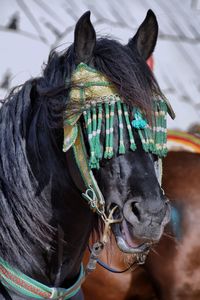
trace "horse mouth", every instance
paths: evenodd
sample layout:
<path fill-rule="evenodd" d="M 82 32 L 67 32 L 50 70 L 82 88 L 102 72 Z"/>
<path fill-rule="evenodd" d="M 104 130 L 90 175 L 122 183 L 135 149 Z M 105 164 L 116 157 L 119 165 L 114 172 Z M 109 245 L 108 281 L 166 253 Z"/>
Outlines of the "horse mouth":
<path fill-rule="evenodd" d="M 142 256 L 147 255 L 151 247 L 152 243 L 151 241 L 147 241 L 145 240 L 132 237 L 131 232 L 130 234 L 129 226 L 126 220 L 125 219 L 119 224 L 120 223 L 112 225 L 112 230 L 114 234 L 118 248 L 123 252 L 129 254 L 134 254 L 139 255 L 141 254 Z"/>

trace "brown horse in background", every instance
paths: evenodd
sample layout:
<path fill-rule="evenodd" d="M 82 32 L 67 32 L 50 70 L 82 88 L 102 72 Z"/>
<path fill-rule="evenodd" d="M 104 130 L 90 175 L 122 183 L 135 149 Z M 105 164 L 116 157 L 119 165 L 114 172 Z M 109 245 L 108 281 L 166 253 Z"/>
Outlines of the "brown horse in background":
<path fill-rule="evenodd" d="M 168 300 L 195 300 L 200 299 L 200 260 L 199 256 L 200 250 L 200 242 L 198 238 L 200 230 L 200 155 L 186 152 L 171 152 L 166 159 L 164 163 L 164 170 L 163 185 L 167 195 L 172 202 L 180 212 L 181 221 L 180 226 L 181 233 L 179 233 L 180 237 L 180 241 L 176 243 L 165 236 L 156 250 L 160 253 L 160 257 L 152 252 L 147 263 L 147 271 L 157 294 L 157 299 Z"/>
<path fill-rule="evenodd" d="M 170 152 L 164 162 L 163 171 L 163 187 L 167 196 L 171 201 L 178 213 L 179 222 L 175 226 L 179 240 L 171 235 L 171 228 L 168 228 L 166 233 L 158 244 L 150 254 L 144 266 L 140 266 L 134 271 L 121 274 L 113 274 L 99 266 L 95 272 L 88 278 L 85 284 L 84 289 L 86 300 L 99 299 L 109 300 L 200 300 L 200 260 L 199 256 L 200 250 L 200 242 L 198 238 L 200 230 L 200 154 L 185 152 Z M 116 254 L 109 258 L 105 254 L 100 258 L 118 269 L 124 269 L 127 265 L 124 261 L 124 255 L 118 251 L 117 247 L 113 243 L 111 252 Z"/>

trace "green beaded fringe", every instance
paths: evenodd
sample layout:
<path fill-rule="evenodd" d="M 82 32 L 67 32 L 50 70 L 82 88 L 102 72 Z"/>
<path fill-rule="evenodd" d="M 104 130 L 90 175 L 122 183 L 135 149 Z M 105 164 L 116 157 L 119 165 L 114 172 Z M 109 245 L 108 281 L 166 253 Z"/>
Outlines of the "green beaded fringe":
<path fill-rule="evenodd" d="M 134 132 L 137 131 L 139 135 L 144 151 L 153 153 L 161 157 L 167 155 L 167 128 L 166 123 L 168 106 L 167 101 L 160 99 L 154 99 L 152 107 L 152 119 L 149 123 L 140 109 L 136 107 L 132 108 L 123 102 L 113 84 L 101 73 L 85 64 L 80 63 L 72 76 L 72 82 L 75 84 L 70 93 L 72 104 L 81 104 L 81 110 L 72 118 L 66 124 L 65 136 L 63 150 L 68 149 L 74 141 L 77 135 L 77 128 L 75 127 L 83 111 L 89 146 L 89 167 L 92 169 L 99 168 L 99 163 L 102 158 L 107 159 L 111 159 L 115 153 L 120 154 L 124 154 L 128 148 L 125 144 L 124 137 L 124 133 L 129 139 L 129 147 L 132 151 L 136 151 L 136 144 L 134 138 Z M 118 147 L 114 150 L 114 130 L 116 133 L 118 129 Z M 118 117 L 118 128 L 114 128 L 114 118 Z M 105 125 L 105 131 L 101 135 L 103 122 Z M 67 125 L 71 126 L 68 130 Z"/>
<path fill-rule="evenodd" d="M 117 111 L 118 121 L 118 137 L 119 135 L 118 150 L 118 154 L 124 154 L 126 150 L 125 147 L 123 135 L 125 126 L 129 137 L 129 147 L 132 151 L 136 151 L 136 147 L 133 130 L 138 130 L 143 148 L 147 152 L 151 152 L 161 157 L 165 156 L 167 153 L 167 131 L 166 126 L 167 110 L 167 106 L 164 100 L 154 100 L 153 107 L 152 124 L 149 125 L 142 114 L 139 109 L 133 109 L 133 113 L 129 113 L 127 105 L 122 101 L 118 95 L 113 95 L 105 99 L 100 103 L 93 102 L 83 113 L 87 132 L 90 149 L 90 154 L 89 165 L 91 169 L 99 168 L 99 163 L 102 158 L 111 159 L 114 154 L 114 117 Z M 102 127 L 103 116 L 105 119 L 105 139 L 103 148 L 101 145 L 100 138 Z"/>

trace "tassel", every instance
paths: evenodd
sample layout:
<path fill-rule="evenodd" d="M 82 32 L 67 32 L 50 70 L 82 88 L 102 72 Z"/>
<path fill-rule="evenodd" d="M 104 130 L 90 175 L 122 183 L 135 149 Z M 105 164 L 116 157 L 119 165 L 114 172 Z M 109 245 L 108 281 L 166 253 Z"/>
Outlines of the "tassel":
<path fill-rule="evenodd" d="M 159 100 L 159 120 L 160 122 L 158 130 L 159 132 L 159 157 L 163 156 L 162 155 L 163 149 L 163 110 L 162 101 Z"/>
<path fill-rule="evenodd" d="M 157 106 L 158 116 L 157 121 L 158 119 L 157 124 L 158 124 L 157 127 L 157 144 L 156 142 L 157 149 L 158 153 L 157 151 L 159 157 L 161 156 L 162 142 L 162 130 L 161 132 L 162 128 L 162 110 L 161 103 L 158 99 L 157 101 Z"/>
<path fill-rule="evenodd" d="M 152 140 L 152 142 L 150 150 L 153 153 L 155 153 L 155 146 L 156 132 L 155 127 L 156 129 L 155 110 L 155 104 L 153 100 L 153 104 L 152 119 L 152 124 L 150 128 Z"/>
<path fill-rule="evenodd" d="M 96 106 L 96 102 L 94 103 L 92 103 L 92 149 L 94 153 L 93 155 L 95 158 L 95 159 L 93 158 L 91 162 L 91 167 L 94 168 L 100 169 L 99 168 L 99 161 L 96 154 L 96 143 L 97 127 L 97 121 Z"/>
<path fill-rule="evenodd" d="M 157 154 L 158 149 L 157 151 L 158 135 L 157 129 L 158 125 L 158 114 L 157 105 L 157 101 L 155 98 L 154 103 L 154 118 L 155 124 L 153 130 L 154 130 L 154 134 L 155 138 L 154 139 L 154 143 L 152 151 L 155 154 Z"/>
<path fill-rule="evenodd" d="M 97 125 L 96 142 L 96 146 L 95 148 L 96 156 L 98 160 L 102 159 L 102 154 L 101 147 L 100 138 L 102 123 L 102 104 L 100 103 L 98 104 L 97 105 L 98 114 L 97 117 Z"/>
<path fill-rule="evenodd" d="M 164 102 L 164 108 L 165 106 L 164 111 L 165 111 L 164 120 L 164 156 L 166 156 L 168 152 L 167 143 L 167 117 L 168 107 L 165 101 Z"/>
<path fill-rule="evenodd" d="M 132 131 L 131 124 L 129 118 L 129 116 L 126 104 L 124 102 L 123 105 L 124 115 L 125 119 L 127 128 L 129 136 L 130 144 L 130 149 L 134 151 L 135 149 L 136 151 L 136 145 L 134 139 L 134 137 Z"/>
<path fill-rule="evenodd" d="M 113 139 L 114 127 L 113 129 L 114 121 L 114 112 L 115 106 L 115 102 L 111 97 L 110 107 L 109 122 L 110 120 L 109 131 L 110 129 L 109 136 L 109 150 L 108 157 L 109 159 L 113 157 Z"/>
<path fill-rule="evenodd" d="M 161 156 L 166 156 L 167 152 L 167 148 L 166 144 L 167 140 L 167 131 L 166 127 L 167 127 L 166 121 L 167 115 L 167 108 L 166 104 L 164 100 L 161 100 L 161 104 L 162 118 L 162 124 L 161 122 L 162 130 L 162 138 L 161 143 L 162 147 Z"/>
<path fill-rule="evenodd" d="M 145 131 L 145 128 L 147 124 L 146 119 L 145 121 L 142 117 L 142 115 L 138 108 L 133 108 L 133 113 L 134 119 L 131 123 L 131 124 L 134 128 L 138 130 L 139 138 L 140 136 L 141 141 L 144 151 L 146 151 L 148 150 L 147 143 L 147 139 Z"/>
<path fill-rule="evenodd" d="M 131 124 L 132 124 L 133 127 L 137 129 L 143 129 L 147 127 L 147 121 L 142 118 L 142 115 L 140 111 L 138 110 L 140 109 L 136 109 L 135 113 L 134 114 L 134 119 Z"/>
<path fill-rule="evenodd" d="M 125 152 L 125 148 L 123 138 L 123 124 L 122 113 L 121 102 L 120 97 L 117 102 L 117 106 L 118 118 L 119 134 L 119 154 L 124 154 Z"/>
<path fill-rule="evenodd" d="M 106 124 L 106 128 L 105 130 L 106 134 L 105 149 L 104 153 L 104 157 L 106 160 L 109 156 L 109 136 L 110 132 L 109 125 L 110 121 L 109 123 L 109 104 L 107 101 L 105 104 L 105 112 Z"/>
<path fill-rule="evenodd" d="M 90 152 L 89 167 L 91 168 L 95 168 L 97 164 L 97 162 L 95 154 L 95 150 L 93 142 L 93 137 L 92 126 L 91 111 L 89 108 L 84 115 L 85 122 L 88 136 L 88 140 L 90 147 Z"/>

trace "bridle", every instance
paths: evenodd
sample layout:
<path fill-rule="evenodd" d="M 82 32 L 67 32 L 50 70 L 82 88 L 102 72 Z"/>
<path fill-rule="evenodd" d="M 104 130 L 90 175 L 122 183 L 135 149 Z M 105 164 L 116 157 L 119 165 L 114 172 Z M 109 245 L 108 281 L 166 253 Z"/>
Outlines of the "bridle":
<path fill-rule="evenodd" d="M 111 224 L 121 222 L 121 219 L 115 220 L 113 217 L 114 209 L 107 218 L 105 211 L 105 201 L 96 181 L 92 171 L 93 168 L 98 168 L 99 162 L 102 156 L 99 155 L 100 144 L 99 146 L 102 119 L 103 105 L 105 105 L 106 129 L 106 136 L 104 158 L 112 158 L 113 152 L 113 126 L 115 103 L 118 111 L 119 131 L 119 154 L 125 153 L 122 134 L 123 128 L 122 117 L 123 111 L 130 140 L 130 148 L 134 151 L 136 147 L 133 136 L 127 107 L 121 100 L 113 86 L 102 74 L 82 63 L 77 68 L 78 71 L 74 73 L 76 90 L 72 90 L 70 95 L 71 107 L 72 110 L 73 103 L 81 103 L 85 109 L 76 113 L 72 116 L 66 111 L 64 150 L 67 152 L 66 158 L 70 174 L 76 186 L 93 211 L 98 213 L 105 225 L 102 240 L 95 243 L 90 251 L 90 260 L 88 266 L 87 272 L 93 271 L 96 267 L 96 263 L 110 271 L 116 273 L 122 273 L 128 271 L 132 266 L 123 271 L 114 270 L 99 260 L 99 256 L 103 249 L 107 241 Z M 146 121 L 139 110 L 135 110 L 132 126 L 138 130 L 144 149 L 149 150 L 157 155 L 162 156 L 166 154 L 166 124 L 167 104 L 161 101 L 161 106 L 156 113 L 157 118 L 156 125 L 154 129 L 155 143 L 161 141 L 159 145 L 153 145 L 149 140 L 145 141 L 141 131 L 148 126 Z M 90 158 L 88 158 L 81 125 L 79 119 L 82 114 L 83 114 L 88 135 L 88 143 L 90 147 Z M 162 163 L 160 158 L 155 164 L 155 170 L 159 182 L 161 185 L 162 171 Z M 149 251 L 144 251 L 140 253 L 136 253 L 136 260 L 134 264 L 143 264 Z M 160 133 L 156 135 L 156 129 L 160 130 Z M 148 137 L 150 138 L 150 131 L 148 128 Z M 91 99 L 87 102 L 87 97 Z M 94 101 L 93 97 L 96 97 L 96 101 Z M 90 76 L 92 73 L 92 80 Z M 72 82 L 74 81 L 73 75 Z M 96 139 L 94 143 L 93 139 Z"/>

